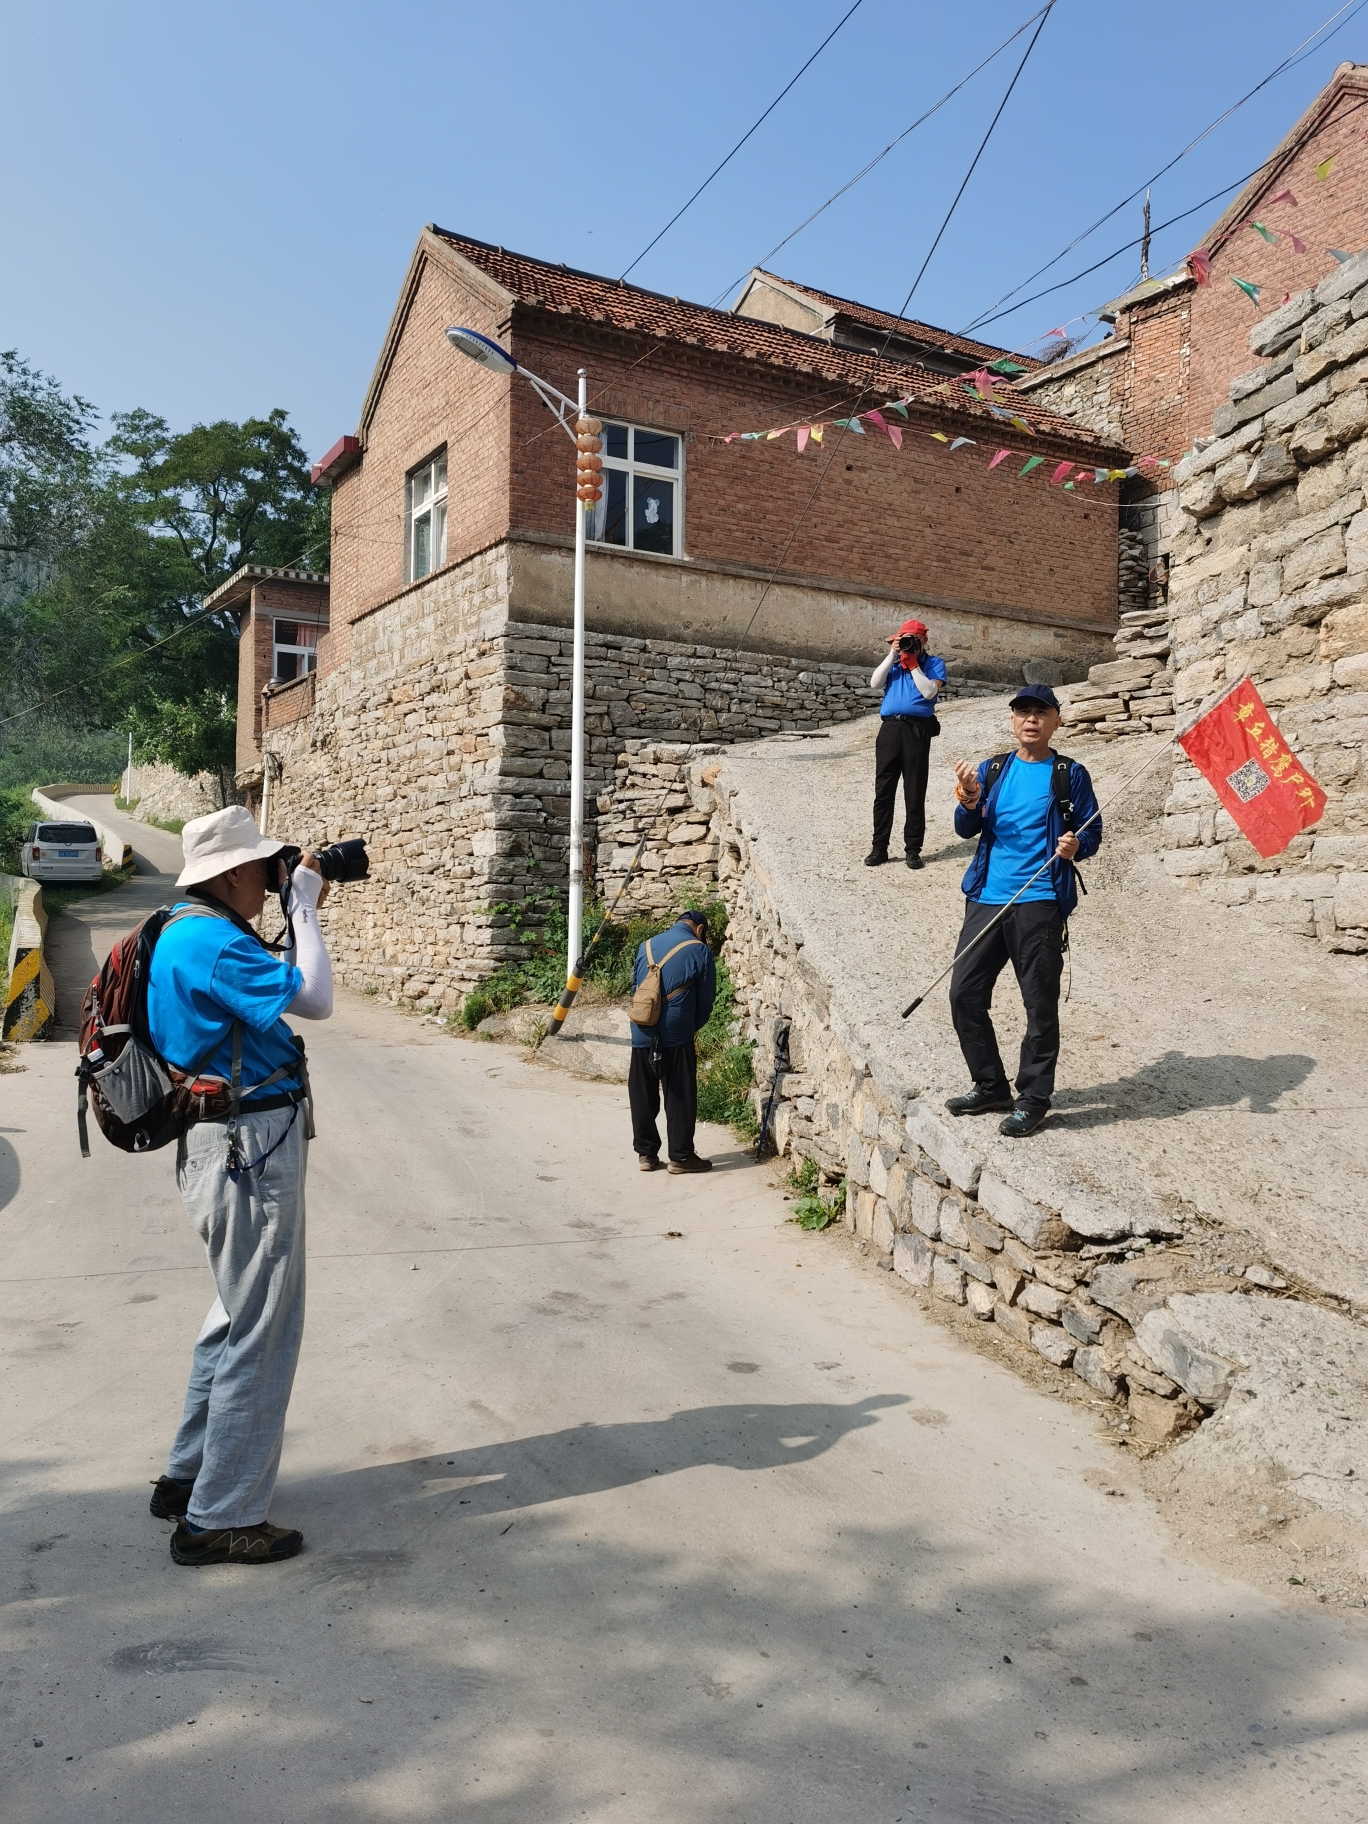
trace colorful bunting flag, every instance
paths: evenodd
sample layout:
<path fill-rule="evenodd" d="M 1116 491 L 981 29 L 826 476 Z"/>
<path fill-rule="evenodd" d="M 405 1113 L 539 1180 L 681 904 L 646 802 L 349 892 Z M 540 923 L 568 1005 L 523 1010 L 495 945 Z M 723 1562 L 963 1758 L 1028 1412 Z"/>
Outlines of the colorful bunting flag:
<path fill-rule="evenodd" d="M 906 404 L 902 401 L 887 401 L 884 409 L 891 409 L 897 411 L 904 419 L 908 418 L 908 412 Z"/>
<path fill-rule="evenodd" d="M 1210 282 L 1210 272 L 1211 256 L 1208 250 L 1199 247 L 1186 257 L 1186 262 L 1198 286 L 1207 286 Z"/>
<path fill-rule="evenodd" d="M 1318 180 L 1324 181 L 1328 176 L 1335 161 L 1335 154 L 1331 156 L 1315 167 L 1315 175 Z"/>
<path fill-rule="evenodd" d="M 796 447 L 799 454 L 803 453 L 812 430 L 807 426 L 802 426 L 797 428 L 796 439 Z"/>
<path fill-rule="evenodd" d="M 1328 248 L 1326 251 L 1340 264 L 1346 263 L 1352 256 L 1346 251 L 1333 248 Z"/>
<path fill-rule="evenodd" d="M 881 429 L 887 429 L 886 422 L 880 412 L 876 409 L 871 409 L 866 415 L 870 421 L 874 423 Z"/>
<path fill-rule="evenodd" d="M 957 450 L 963 447 L 973 446 L 976 441 L 960 436 L 954 439 L 950 446 L 951 451 Z"/>
<path fill-rule="evenodd" d="M 948 444 L 950 440 L 946 434 L 941 432 L 931 432 L 930 435 L 935 440 Z"/>
<path fill-rule="evenodd" d="M 1306 254 L 1307 249 L 1307 244 L 1303 241 L 1295 234 L 1290 234 L 1289 237 L 1294 252 L 1300 255 Z"/>
<path fill-rule="evenodd" d="M 1028 458 L 1024 466 L 1019 472 L 1019 476 L 1024 476 L 1043 463 L 1045 459 L 1039 456 L 1034 456 Z"/>
<path fill-rule="evenodd" d="M 850 430 L 861 435 L 865 435 L 864 427 L 857 415 L 847 421 Z"/>
<path fill-rule="evenodd" d="M 1279 238 L 1277 234 L 1270 230 L 1263 224 L 1257 220 L 1250 218 L 1247 223 L 1268 243 L 1276 243 Z"/>
<path fill-rule="evenodd" d="M 820 446 L 823 440 L 824 426 L 820 424 L 811 426 L 811 437 L 813 442 Z"/>
<path fill-rule="evenodd" d="M 1007 458 L 1012 452 L 1007 449 L 999 449 L 988 465 L 988 469 L 991 470 L 995 468 Z"/>
<path fill-rule="evenodd" d="M 903 432 L 901 428 L 895 425 L 885 424 L 885 429 L 891 441 L 896 449 L 901 449 L 903 440 Z"/>
<path fill-rule="evenodd" d="M 1285 203 L 1291 206 L 1297 206 L 1296 199 L 1290 189 L 1285 189 L 1269 199 L 1268 207 L 1270 207 Z"/>
<path fill-rule="evenodd" d="M 989 371 L 994 374 L 1010 377 L 1027 371 L 1025 367 L 1006 358 L 1003 358 L 989 364 Z"/>
<path fill-rule="evenodd" d="M 1262 288 L 1251 282 L 1231 275 L 1231 282 L 1247 296 L 1253 304 L 1257 307 L 1260 294 Z"/>
<path fill-rule="evenodd" d="M 1059 327 L 1055 327 L 1046 332 L 1048 337 L 1056 337 L 1062 339 L 1067 339 L 1065 328 Z"/>
<path fill-rule="evenodd" d="M 1059 482 L 1077 466 L 1070 461 L 1062 461 L 1054 470 L 1051 477 L 1051 486 Z"/>
<path fill-rule="evenodd" d="M 783 436 L 789 427 L 784 427 L 780 429 L 770 431 L 766 434 L 767 440 L 774 440 Z"/>

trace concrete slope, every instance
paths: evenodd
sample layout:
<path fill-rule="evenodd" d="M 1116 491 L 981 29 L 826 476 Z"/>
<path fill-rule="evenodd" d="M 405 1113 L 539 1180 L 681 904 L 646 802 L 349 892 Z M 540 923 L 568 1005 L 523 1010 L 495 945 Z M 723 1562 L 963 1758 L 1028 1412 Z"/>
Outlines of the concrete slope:
<path fill-rule="evenodd" d="M 1072 965 L 1055 1111 L 1045 1129 L 1023 1144 L 1046 1170 L 1058 1166 L 1106 1196 L 1139 1184 L 1180 1213 L 1191 1208 L 1249 1233 L 1283 1272 L 1368 1307 L 1368 1233 L 1360 1219 L 1368 1140 L 1362 1114 L 1368 1063 L 1368 959 L 1328 954 L 1313 942 L 1268 926 L 1249 907 L 1216 905 L 1161 873 L 1156 830 L 1171 768 L 1165 759 L 1108 815 L 1102 852 L 1084 868 L 1090 891 L 1071 922 Z M 960 882 L 972 849 L 952 832 L 954 757 L 983 758 L 1010 745 L 1003 707 L 964 701 L 943 712 L 944 735 L 933 743 L 925 870 L 867 869 L 875 719 L 836 729 L 825 740 L 773 740 L 727 754 L 720 783 L 732 790 L 784 927 L 796 934 L 878 1073 L 906 1092 L 940 1099 L 968 1087 L 943 983 L 908 1022 L 899 1012 L 952 955 L 963 912 Z M 1150 751 L 1143 743 L 1106 743 L 1069 733 L 1063 747 L 1088 766 L 1103 797 Z M 1024 1023 L 1010 970 L 993 1006 L 1005 1059 L 1013 1069 Z M 995 1131 L 982 1121 L 972 1124 L 972 1142 L 980 1147 Z"/>
<path fill-rule="evenodd" d="M 343 994 L 335 1020 L 308 1033 L 320 1114 L 310 1182 L 310 1311 L 274 1515 L 305 1529 L 306 1554 L 274 1571 L 177 1570 L 146 1500 L 179 1412 L 189 1352 L 212 1286 L 173 1187 L 171 1153 L 79 1159 L 69 1121 L 71 1045 L 33 1046 L 6 1085 L 0 1200 L 5 1708 L 0 1774 L 6 1824 L 112 1824 L 157 1817 L 257 1824 L 461 1819 L 474 1824 L 783 1824 L 812 1819 L 1003 1824 L 1258 1824 L 1363 1818 L 1368 1665 L 1362 1614 L 1317 1607 L 1314 1584 L 1272 1599 L 1171 1544 L 1123 1459 L 1092 1435 L 1090 1420 L 966 1351 L 839 1236 L 805 1236 L 724 1132 L 701 1137 L 722 1166 L 705 1181 L 636 1171 L 621 1089 L 527 1066 L 516 1050 L 450 1039 L 396 1011 Z M 902 993 L 906 959 L 883 980 L 890 1002 Z"/>

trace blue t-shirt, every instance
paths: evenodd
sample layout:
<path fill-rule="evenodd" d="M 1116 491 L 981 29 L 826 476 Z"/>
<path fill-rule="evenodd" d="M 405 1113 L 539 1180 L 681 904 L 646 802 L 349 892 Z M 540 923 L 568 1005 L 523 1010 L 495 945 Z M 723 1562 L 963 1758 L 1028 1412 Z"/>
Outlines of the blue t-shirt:
<path fill-rule="evenodd" d="M 242 1081 L 244 1089 L 261 1083 L 275 1070 L 298 1059 L 292 1033 L 281 1016 L 303 986 L 303 975 L 222 917 L 192 917 L 164 928 L 155 945 L 148 988 L 148 1017 L 152 1040 L 164 1060 L 185 1071 L 198 1064 L 201 1074 L 231 1079 L 231 1026 L 234 1018 L 242 1020 Z M 269 1097 L 303 1086 L 297 1070 L 263 1093 Z M 201 1064 L 216 1035 L 221 1041 Z"/>
<path fill-rule="evenodd" d="M 1053 790 L 1053 759 L 1029 763 L 1014 755 L 1000 777 L 993 803 L 994 838 L 989 851 L 987 873 L 978 903 L 993 905 L 1007 904 L 1049 857 L 1047 821 Z M 1057 895 L 1048 870 L 1021 895 L 1024 902 L 1053 900 Z"/>
<path fill-rule="evenodd" d="M 883 718 L 894 715 L 928 717 L 934 716 L 936 699 L 924 697 L 914 680 L 911 671 L 905 670 L 896 655 L 893 665 L 885 684 L 880 714 Z M 943 683 L 947 676 L 944 661 L 933 655 L 923 655 L 920 661 L 920 668 L 929 680 Z"/>

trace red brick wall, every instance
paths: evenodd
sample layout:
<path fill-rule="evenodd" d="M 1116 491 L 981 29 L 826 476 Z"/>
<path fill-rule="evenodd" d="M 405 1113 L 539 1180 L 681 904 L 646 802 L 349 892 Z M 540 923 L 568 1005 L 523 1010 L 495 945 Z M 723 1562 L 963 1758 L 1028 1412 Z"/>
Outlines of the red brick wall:
<path fill-rule="evenodd" d="M 792 436 L 772 443 L 723 444 L 720 435 L 838 411 L 841 398 L 829 389 L 814 395 L 812 382 L 737 370 L 671 347 L 640 360 L 646 349 L 569 324 L 563 337 L 542 318 L 530 324 L 519 314 L 514 317 L 514 351 L 521 362 L 573 397 L 577 366 L 589 366 L 594 411 L 686 433 L 684 551 L 691 557 L 737 561 L 847 582 L 913 590 L 1111 622 L 1116 610 L 1116 513 L 1112 489 L 1067 495 L 1048 480 L 1059 457 L 1083 453 L 1062 444 L 1033 476 L 1019 481 L 1020 458 L 986 470 L 997 439 L 980 430 L 978 448 L 953 455 L 924 435 L 931 428 L 961 434 L 964 421 L 913 420 L 900 453 L 880 434 L 827 436 L 799 457 Z M 515 528 L 568 534 L 573 529 L 573 458 L 569 444 L 529 388 L 514 390 L 511 513 Z M 1011 443 L 1047 455 L 1048 445 L 1014 434 Z M 825 482 L 809 508 L 808 501 L 833 449 Z"/>
<path fill-rule="evenodd" d="M 425 260 L 366 436 L 363 460 L 334 488 L 331 557 L 333 631 L 320 662 L 328 670 L 347 656 L 349 622 L 404 587 L 404 493 L 407 473 L 444 444 L 448 446 L 449 480 L 447 556 L 450 563 L 481 549 L 501 536 L 508 526 L 508 380 L 486 372 L 451 349 L 443 334 L 447 325 L 460 322 L 498 339 L 501 326 L 486 300 L 464 289 L 445 269 Z"/>
<path fill-rule="evenodd" d="M 262 690 L 271 678 L 273 662 L 273 624 L 276 617 L 306 621 L 326 629 L 329 621 L 329 591 L 323 587 L 271 580 L 256 583 L 240 618 L 236 763 L 239 769 L 252 765 L 260 758 L 262 727 Z"/>
<path fill-rule="evenodd" d="M 1132 450 L 1176 457 L 1198 437 L 1211 435 L 1214 410 L 1227 400 L 1231 379 L 1260 365 L 1247 346 L 1249 332 L 1261 316 L 1279 307 L 1285 296 L 1312 287 L 1336 268 L 1329 247 L 1356 253 L 1368 242 L 1368 96 L 1351 89 L 1341 94 L 1290 161 L 1277 170 L 1266 190 L 1270 196 L 1290 187 L 1298 205 L 1255 203 L 1251 213 L 1281 238 L 1270 245 L 1250 226 L 1239 227 L 1212 253 L 1210 286 L 1186 286 L 1181 293 L 1130 313 L 1117 324 L 1118 333 L 1131 333 L 1134 373 L 1127 417 Z M 1171 407 L 1180 317 L 1190 311 L 1191 372 L 1185 413 Z M 1231 281 L 1236 276 L 1262 287 L 1257 307 Z M 1314 167 L 1333 155 L 1336 161 L 1326 180 L 1317 179 Z M 1295 253 L 1289 236 L 1294 233 L 1307 245 L 1305 255 Z"/>
<path fill-rule="evenodd" d="M 1152 455 L 1175 460 L 1191 445 L 1192 287 L 1186 287 L 1129 318 L 1130 346 L 1125 355 L 1123 418 L 1126 445 L 1135 455 Z"/>

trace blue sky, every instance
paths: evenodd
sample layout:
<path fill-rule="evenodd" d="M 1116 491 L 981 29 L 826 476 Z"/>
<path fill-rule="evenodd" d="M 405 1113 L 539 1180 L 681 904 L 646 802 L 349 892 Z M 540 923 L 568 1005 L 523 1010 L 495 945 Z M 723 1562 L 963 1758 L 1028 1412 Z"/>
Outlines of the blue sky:
<path fill-rule="evenodd" d="M 107 411 L 142 405 L 175 425 L 286 407 L 315 456 L 354 423 L 417 231 L 429 220 L 529 253 L 617 276 L 817 47 L 850 0 L 694 0 L 674 8 L 602 0 L 586 13 L 536 0 L 495 8 L 245 2 L 226 8 L 11 0 L 5 31 L 8 94 L 0 129 L 0 339 Z M 960 329 L 1149 176 L 1334 13 L 1338 0 L 1156 0 L 1140 10 L 1059 0 L 910 310 L 925 320 Z M 639 283 L 709 303 L 1032 12 L 1033 0 L 948 6 L 868 0 L 718 180 L 632 275 Z M 1023 37 L 772 262 L 784 274 L 896 311 L 1026 45 Z M 1155 187 L 1154 221 L 1162 222 L 1255 168 L 1343 60 L 1368 61 L 1368 10 L 1356 11 L 1344 28 L 1240 110 Z M 984 332 L 1018 347 L 1118 292 L 1137 275 L 1135 253 Z M 1066 277 L 1139 233 L 1138 202 L 1067 258 L 1049 277 Z M 1217 203 L 1155 239 L 1153 270 L 1179 260 L 1223 206 Z"/>

